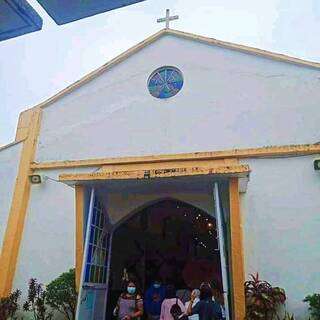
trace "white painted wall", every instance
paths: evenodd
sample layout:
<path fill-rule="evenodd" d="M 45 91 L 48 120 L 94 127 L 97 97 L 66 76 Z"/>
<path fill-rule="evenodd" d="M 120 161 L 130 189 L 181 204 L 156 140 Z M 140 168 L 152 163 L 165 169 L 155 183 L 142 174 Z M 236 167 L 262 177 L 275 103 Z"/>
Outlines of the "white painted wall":
<path fill-rule="evenodd" d="M 319 195 L 320 189 L 320 173 L 313 170 L 313 156 L 278 159 L 261 159 L 257 160 L 245 159 L 242 163 L 248 163 L 252 170 L 248 187 L 247 193 L 241 195 L 242 212 L 243 216 L 245 260 L 246 264 L 246 275 L 252 273 L 259 272 L 262 278 L 270 282 L 275 286 L 281 286 L 286 290 L 288 297 L 287 305 L 289 310 L 302 318 L 308 306 L 301 301 L 308 294 L 320 292 L 320 274 L 319 270 L 320 262 L 319 232 L 320 228 L 320 199 Z"/>
<path fill-rule="evenodd" d="M 184 39 L 166 35 L 147 47 L 78 89 L 55 102 L 44 110 L 37 155 L 37 161 L 63 160 L 110 157 L 134 155 L 146 155 L 215 150 L 273 145 L 312 143 L 320 140 L 318 125 L 320 118 L 320 74 L 319 70 L 294 65 Z M 147 80 L 152 71 L 162 65 L 172 65 L 178 67 L 183 73 L 185 79 L 183 88 L 176 96 L 166 100 L 157 99 L 151 96 L 147 89 Z"/>
<path fill-rule="evenodd" d="M 50 179 L 57 180 L 60 173 L 71 173 L 75 171 L 70 169 L 68 170 L 57 170 L 41 171 L 42 174 L 51 178 L 38 185 L 32 185 L 20 250 L 19 253 L 13 287 L 22 290 L 24 300 L 27 288 L 30 277 L 36 277 L 42 284 L 47 284 L 63 272 L 67 271 L 75 266 L 75 193 L 74 188 Z M 77 169 L 76 172 L 91 172 L 97 169 L 91 168 Z"/>
<path fill-rule="evenodd" d="M 20 161 L 20 157 L 22 148 L 22 143 L 18 143 L 11 146 L 0 151 L 0 208 L 0 254 L 2 248 L 3 240 L 6 229 L 7 222 L 14 190 Z"/>

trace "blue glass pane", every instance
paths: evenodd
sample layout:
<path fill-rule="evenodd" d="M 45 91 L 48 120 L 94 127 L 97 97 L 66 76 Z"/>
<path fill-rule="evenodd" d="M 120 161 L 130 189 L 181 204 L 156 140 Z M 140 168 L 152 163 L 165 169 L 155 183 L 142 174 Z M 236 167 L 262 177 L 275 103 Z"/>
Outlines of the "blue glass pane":
<path fill-rule="evenodd" d="M 85 277 L 85 282 L 89 282 L 90 267 L 90 265 L 88 264 L 86 264 Z"/>
<path fill-rule="evenodd" d="M 91 224 L 94 225 L 95 225 L 96 221 L 96 218 L 97 212 L 95 208 L 93 208 L 92 219 Z"/>
<path fill-rule="evenodd" d="M 97 215 L 97 217 L 95 225 L 99 227 L 100 227 L 101 223 L 101 214 L 98 210 Z"/>
<path fill-rule="evenodd" d="M 94 283 L 101 283 L 105 282 L 106 276 L 106 268 L 108 261 L 108 253 L 106 249 L 110 240 L 109 234 L 105 234 L 105 220 L 104 211 L 100 203 L 95 198 L 95 207 L 93 208 L 91 225 L 90 228 L 90 234 L 88 240 L 88 248 L 86 260 L 85 282 Z"/>
<path fill-rule="evenodd" d="M 99 243 L 98 242 L 98 241 L 101 231 L 97 229 L 95 230 L 94 243 L 95 244 Z"/>
<path fill-rule="evenodd" d="M 91 245 L 89 245 L 88 253 L 87 262 L 90 263 L 92 258 L 92 250 L 93 246 Z"/>
<path fill-rule="evenodd" d="M 98 267 L 98 273 L 97 282 L 102 283 L 103 277 L 103 267 Z"/>
<path fill-rule="evenodd" d="M 171 97 L 177 94 L 181 89 L 183 85 L 183 77 L 181 71 L 176 68 L 170 67 L 163 67 L 153 72 L 149 79 L 148 83 L 148 87 L 150 94 L 157 98 L 164 99 Z"/>
<path fill-rule="evenodd" d="M 96 268 L 93 264 L 90 268 L 90 273 L 89 282 L 93 282 L 92 283 L 94 282 L 94 277 Z"/>
<path fill-rule="evenodd" d="M 100 224 L 100 228 L 103 228 L 105 223 L 104 217 L 105 219 L 103 212 L 101 212 L 101 219 Z"/>
<path fill-rule="evenodd" d="M 102 222 L 102 214 L 100 211 L 98 215 L 97 224 L 96 225 L 101 228 L 103 227 Z"/>
<path fill-rule="evenodd" d="M 90 233 L 90 237 L 89 242 L 91 245 L 94 241 L 94 234 L 95 228 L 91 227 Z"/>

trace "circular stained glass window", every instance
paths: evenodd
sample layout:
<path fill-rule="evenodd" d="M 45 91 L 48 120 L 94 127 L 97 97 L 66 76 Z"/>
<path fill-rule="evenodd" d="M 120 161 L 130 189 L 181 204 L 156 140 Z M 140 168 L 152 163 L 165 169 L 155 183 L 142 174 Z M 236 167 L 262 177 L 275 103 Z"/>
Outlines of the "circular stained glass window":
<path fill-rule="evenodd" d="M 183 85 L 183 78 L 182 74 L 180 70 L 174 67 L 161 67 L 153 72 L 149 78 L 148 83 L 148 88 L 151 95 L 157 98 L 164 99 L 169 98 L 177 94 L 181 89 Z"/>

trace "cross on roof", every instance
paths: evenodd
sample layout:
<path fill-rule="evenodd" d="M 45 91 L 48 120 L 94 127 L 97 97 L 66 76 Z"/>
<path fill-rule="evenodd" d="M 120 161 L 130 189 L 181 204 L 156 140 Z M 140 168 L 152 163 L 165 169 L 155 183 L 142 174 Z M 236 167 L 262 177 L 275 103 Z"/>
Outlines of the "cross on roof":
<path fill-rule="evenodd" d="M 172 16 L 170 16 L 170 10 L 168 9 L 166 9 L 166 16 L 163 18 L 161 18 L 157 19 L 157 23 L 161 23 L 164 22 L 166 23 L 166 28 L 169 28 L 169 23 L 170 21 L 179 19 L 179 16 L 178 15 Z"/>

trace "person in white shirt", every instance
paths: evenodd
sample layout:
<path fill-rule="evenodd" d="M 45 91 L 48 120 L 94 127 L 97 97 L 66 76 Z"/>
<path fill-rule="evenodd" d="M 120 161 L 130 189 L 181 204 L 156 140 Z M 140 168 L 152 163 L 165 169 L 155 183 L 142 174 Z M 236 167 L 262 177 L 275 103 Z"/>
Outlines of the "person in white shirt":
<path fill-rule="evenodd" d="M 195 296 L 195 298 L 193 302 L 192 307 L 194 307 L 200 300 L 200 290 L 198 289 L 194 289 L 191 294 L 193 296 Z M 191 320 L 199 320 L 199 315 L 197 314 L 192 315 L 188 316 L 188 319 Z M 185 303 L 185 307 L 187 310 L 190 303 L 190 301 L 188 301 Z"/>

